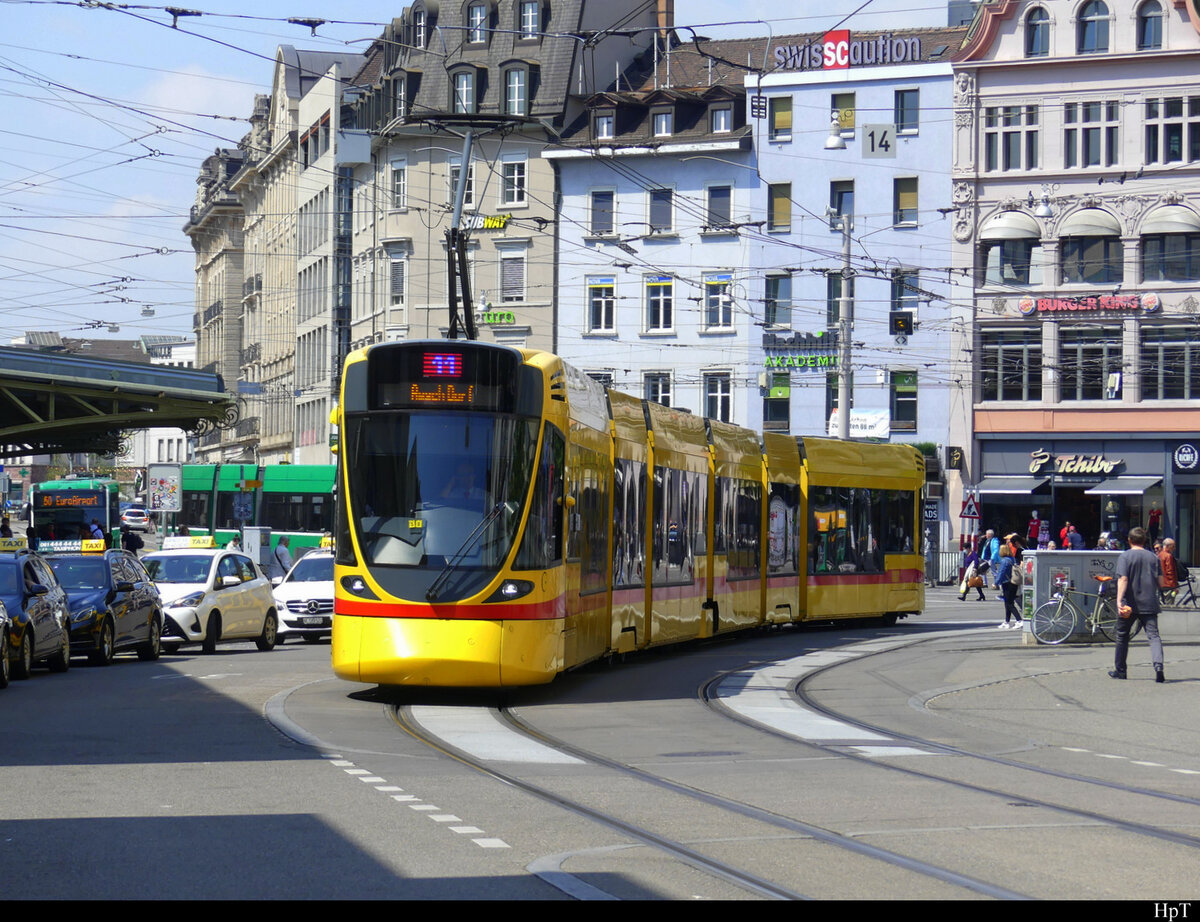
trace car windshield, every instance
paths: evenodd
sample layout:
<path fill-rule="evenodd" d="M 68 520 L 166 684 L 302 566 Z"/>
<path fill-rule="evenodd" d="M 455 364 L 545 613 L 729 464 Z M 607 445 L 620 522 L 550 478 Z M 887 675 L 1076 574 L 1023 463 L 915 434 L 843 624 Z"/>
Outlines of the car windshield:
<path fill-rule="evenodd" d="M 107 584 L 107 567 L 104 561 L 98 559 L 66 558 L 52 558 L 49 562 L 57 577 L 60 584 L 67 590 L 88 590 L 104 588 Z"/>
<path fill-rule="evenodd" d="M 142 560 L 152 580 L 159 583 L 203 583 L 207 581 L 212 559 L 208 556 L 196 555 L 180 555 L 176 556 L 147 556 Z"/>
<path fill-rule="evenodd" d="M 327 555 L 303 557 L 295 566 L 288 577 L 288 582 L 328 582 L 333 580 L 333 557 Z"/>

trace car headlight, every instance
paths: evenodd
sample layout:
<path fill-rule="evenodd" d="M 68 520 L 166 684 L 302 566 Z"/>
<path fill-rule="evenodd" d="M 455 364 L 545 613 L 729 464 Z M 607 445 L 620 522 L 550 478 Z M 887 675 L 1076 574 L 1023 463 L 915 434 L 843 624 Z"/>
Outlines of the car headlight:
<path fill-rule="evenodd" d="M 98 618 L 98 609 L 91 607 L 77 612 L 71 616 L 71 620 L 78 624 L 83 624 L 94 621 Z"/>
<path fill-rule="evenodd" d="M 195 607 L 200 603 L 204 596 L 204 592 L 193 592 L 182 597 L 170 603 L 168 607 L 173 608 Z"/>

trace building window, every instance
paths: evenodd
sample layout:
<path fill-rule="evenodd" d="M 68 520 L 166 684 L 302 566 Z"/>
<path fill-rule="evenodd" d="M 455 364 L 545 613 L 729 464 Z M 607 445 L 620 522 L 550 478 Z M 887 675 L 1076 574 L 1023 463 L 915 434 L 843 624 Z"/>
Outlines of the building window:
<path fill-rule="evenodd" d="M 405 302 L 405 277 L 406 261 L 402 258 L 393 258 L 389 260 L 390 268 L 389 303 L 393 306 L 402 306 Z"/>
<path fill-rule="evenodd" d="M 393 82 L 393 91 L 394 113 L 394 118 L 404 118 L 407 113 L 407 78 L 403 75 L 396 78 Z"/>
<path fill-rule="evenodd" d="M 917 134 L 919 125 L 919 90 L 915 89 L 895 90 L 894 99 L 894 118 L 897 134 Z"/>
<path fill-rule="evenodd" d="M 1073 102 L 1064 104 L 1064 121 L 1066 125 L 1064 139 L 1064 167 L 1074 167 L 1111 166 L 1118 162 L 1119 154 L 1119 116 L 1120 104 L 1115 101 L 1091 101 L 1079 103 Z"/>
<path fill-rule="evenodd" d="M 1039 166 L 1039 139 L 1038 135 L 1039 107 L 1035 105 L 1021 106 L 987 107 L 984 113 L 984 171 L 1035 169 Z"/>
<path fill-rule="evenodd" d="M 769 99 L 768 104 L 768 136 L 770 140 L 781 141 L 790 141 L 792 128 L 792 98 L 788 96 L 777 96 Z"/>
<path fill-rule="evenodd" d="M 843 180 L 830 182 L 830 207 L 833 213 L 830 219 L 830 229 L 842 231 L 843 219 L 849 218 L 851 227 L 853 226 L 854 204 L 854 180 Z"/>
<path fill-rule="evenodd" d="M 767 231 L 772 232 L 790 232 L 792 212 L 791 183 L 777 183 L 768 185 L 768 200 Z"/>
<path fill-rule="evenodd" d="M 1142 276 L 1144 282 L 1167 281 L 1189 281 L 1200 280 L 1200 234 L 1179 233 L 1147 235 L 1142 238 Z"/>
<path fill-rule="evenodd" d="M 854 92 L 848 93 L 835 93 L 831 95 L 831 109 L 837 119 L 842 139 L 853 139 L 855 135 L 856 115 L 856 96 Z"/>
<path fill-rule="evenodd" d="M 516 254 L 501 254 L 500 261 L 500 278 L 501 302 L 521 302 L 526 300 L 525 281 L 525 273 L 526 259 L 524 253 Z"/>
<path fill-rule="evenodd" d="M 705 398 L 705 417 L 730 423 L 732 416 L 731 376 L 727 373 L 716 373 L 703 375 Z"/>
<path fill-rule="evenodd" d="M 890 376 L 890 400 L 891 430 L 917 430 L 917 373 L 913 371 L 891 371 Z"/>
<path fill-rule="evenodd" d="M 644 399 L 667 407 L 671 407 L 671 378 L 669 373 L 646 373 L 644 377 Z"/>
<path fill-rule="evenodd" d="M 916 311 L 919 303 L 918 299 L 920 286 L 919 272 L 912 270 L 899 270 L 892 273 L 891 284 L 891 310 L 895 311 L 899 310 Z"/>
<path fill-rule="evenodd" d="M 728 106 L 724 106 L 715 108 L 711 111 L 711 131 L 714 133 L 729 133 L 732 129 L 732 109 Z"/>
<path fill-rule="evenodd" d="M 732 222 L 732 187 L 723 185 L 721 186 L 710 186 L 707 190 L 708 205 L 707 212 L 707 229 L 717 229 L 728 228 Z"/>
<path fill-rule="evenodd" d="M 515 68 L 507 71 L 505 75 L 505 113 L 514 116 L 524 116 L 528 114 L 528 74 L 523 68 Z"/>
<path fill-rule="evenodd" d="M 831 329 L 837 326 L 841 317 L 840 309 L 842 294 L 842 274 L 834 271 L 827 274 L 827 328 Z M 846 295 L 853 304 L 855 289 L 855 279 L 851 275 L 846 291 Z"/>
<path fill-rule="evenodd" d="M 1040 325 L 1019 326 L 1009 325 L 1002 329 L 988 328 L 981 330 L 980 399 L 984 401 L 1040 401 L 1042 394 L 1042 329 Z"/>
<path fill-rule="evenodd" d="M 653 113 L 653 131 L 655 137 L 661 137 L 670 136 L 673 132 L 673 113 L 670 111 L 661 111 Z"/>
<path fill-rule="evenodd" d="M 792 281 L 791 275 L 780 275 L 778 276 L 768 276 L 765 281 L 765 325 L 769 328 L 789 328 L 791 324 Z"/>
<path fill-rule="evenodd" d="M 1059 361 L 1060 397 L 1062 401 L 1116 399 L 1121 397 L 1122 357 L 1122 325 L 1088 325 L 1060 325 Z"/>
<path fill-rule="evenodd" d="M 391 209 L 406 209 L 407 203 L 406 164 L 392 164 L 391 171 Z"/>
<path fill-rule="evenodd" d="M 587 281 L 587 292 L 588 306 L 587 329 L 589 333 L 615 333 L 615 277 L 589 277 Z"/>
<path fill-rule="evenodd" d="M 468 7 L 467 16 L 467 42 L 472 43 L 483 43 L 486 39 L 486 29 L 488 17 L 486 4 L 473 4 Z"/>
<path fill-rule="evenodd" d="M 645 328 L 646 332 L 668 332 L 673 330 L 673 278 L 669 276 L 653 276 L 646 279 L 646 321 Z"/>
<path fill-rule="evenodd" d="M 1028 13 L 1025 24 L 1025 57 L 1047 56 L 1049 52 L 1050 22 L 1048 14 L 1042 7 L 1036 7 Z"/>
<path fill-rule="evenodd" d="M 790 425 L 790 377 L 788 373 L 773 373 L 768 375 L 768 388 L 763 400 L 763 429 L 774 431 L 787 431 Z"/>
<path fill-rule="evenodd" d="M 981 257 L 984 275 L 983 284 L 991 286 L 1011 285 L 1016 286 L 1040 285 L 1042 281 L 1041 268 L 1041 239 L 1016 238 L 984 241 L 981 245 Z"/>
<path fill-rule="evenodd" d="M 1200 158 L 1200 96 L 1186 97 L 1147 98 L 1145 105 L 1145 163 L 1197 162 Z"/>
<path fill-rule="evenodd" d="M 615 193 L 610 190 L 593 190 L 590 196 L 590 234 L 598 236 L 611 236 L 615 230 L 615 217 L 614 213 Z"/>
<path fill-rule="evenodd" d="M 1060 243 L 1063 283 L 1108 284 L 1123 281 L 1123 246 L 1120 238 L 1107 236 L 1071 236 L 1061 238 Z"/>
<path fill-rule="evenodd" d="M 674 230 L 673 217 L 673 189 L 652 189 L 649 193 L 649 222 L 652 233 L 670 233 Z"/>
<path fill-rule="evenodd" d="M 918 219 L 918 180 L 915 176 L 905 178 L 897 178 L 893 180 L 893 225 L 898 226 L 916 226 Z"/>
<path fill-rule="evenodd" d="M 454 97 L 452 101 L 452 112 L 457 113 L 465 113 L 469 114 L 475 112 L 475 76 L 473 72 L 461 71 L 453 75 Z"/>
<path fill-rule="evenodd" d="M 427 40 L 427 16 L 425 10 L 416 10 L 413 14 L 413 43 L 416 48 L 425 48 Z"/>
<path fill-rule="evenodd" d="M 449 196 L 448 201 L 452 204 L 455 200 L 457 188 L 461 171 L 461 164 L 452 163 L 449 168 Z M 473 161 L 467 171 L 463 203 L 465 207 L 474 207 L 473 184 L 474 165 Z"/>
<path fill-rule="evenodd" d="M 615 122 L 615 115 L 612 113 L 602 113 L 594 115 L 594 135 L 597 140 L 610 140 L 614 138 Z"/>
<path fill-rule="evenodd" d="M 541 30 L 540 17 L 540 0 L 523 0 L 518 4 L 519 22 L 518 27 L 520 40 L 537 39 Z"/>
<path fill-rule="evenodd" d="M 522 205 L 526 204 L 526 176 L 527 164 L 525 160 L 504 162 L 502 166 L 503 185 L 502 198 L 502 204 L 508 206 Z"/>
<path fill-rule="evenodd" d="M 1141 400 L 1167 399 L 1200 399 L 1200 333 L 1194 325 L 1184 326 L 1142 326 L 1140 356 Z"/>
<path fill-rule="evenodd" d="M 1163 21 L 1162 8 L 1158 0 L 1147 0 L 1138 8 L 1137 17 L 1137 50 L 1151 50 L 1162 49 L 1162 27 Z"/>
<path fill-rule="evenodd" d="M 1109 45 L 1109 12 L 1106 4 L 1097 0 L 1090 0 L 1081 8 L 1077 25 L 1077 52 L 1081 54 L 1107 52 Z"/>
<path fill-rule="evenodd" d="M 731 295 L 732 275 L 728 273 L 705 276 L 704 283 L 704 293 L 705 303 L 704 326 L 706 330 L 732 329 L 732 299 Z"/>

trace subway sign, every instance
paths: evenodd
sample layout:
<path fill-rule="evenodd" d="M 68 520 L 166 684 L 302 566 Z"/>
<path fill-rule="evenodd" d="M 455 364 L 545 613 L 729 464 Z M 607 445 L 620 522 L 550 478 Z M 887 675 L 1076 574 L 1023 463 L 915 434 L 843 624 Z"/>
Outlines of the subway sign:
<path fill-rule="evenodd" d="M 890 32 L 870 38 L 851 38 L 851 31 L 842 29 L 830 31 L 806 43 L 774 46 L 773 52 L 776 68 L 783 70 L 825 70 L 846 69 L 850 67 L 908 63 L 922 61 L 921 39 L 914 37 L 897 38 Z"/>

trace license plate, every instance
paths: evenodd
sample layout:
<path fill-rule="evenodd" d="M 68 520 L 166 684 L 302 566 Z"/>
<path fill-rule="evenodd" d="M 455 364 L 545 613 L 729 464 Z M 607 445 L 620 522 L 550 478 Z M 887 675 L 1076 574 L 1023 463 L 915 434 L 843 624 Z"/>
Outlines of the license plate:
<path fill-rule="evenodd" d="M 326 625 L 328 619 L 321 617 L 302 617 L 299 622 L 304 626 L 320 627 Z"/>

